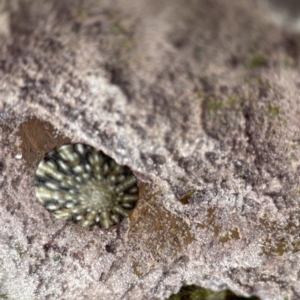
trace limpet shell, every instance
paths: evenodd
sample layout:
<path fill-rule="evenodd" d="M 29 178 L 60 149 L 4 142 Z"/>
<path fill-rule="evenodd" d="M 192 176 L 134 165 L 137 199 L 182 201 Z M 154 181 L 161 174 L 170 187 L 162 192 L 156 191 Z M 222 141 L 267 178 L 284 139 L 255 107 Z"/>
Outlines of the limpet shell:
<path fill-rule="evenodd" d="M 123 218 L 127 217 L 135 206 L 138 199 L 138 188 L 136 178 L 128 167 L 119 165 L 110 157 L 90 146 L 79 143 L 64 145 L 46 154 L 45 158 L 40 162 L 36 171 L 35 186 L 36 195 L 40 203 L 56 217 L 65 220 L 71 220 L 85 227 L 97 225 L 105 230 L 121 222 Z"/>

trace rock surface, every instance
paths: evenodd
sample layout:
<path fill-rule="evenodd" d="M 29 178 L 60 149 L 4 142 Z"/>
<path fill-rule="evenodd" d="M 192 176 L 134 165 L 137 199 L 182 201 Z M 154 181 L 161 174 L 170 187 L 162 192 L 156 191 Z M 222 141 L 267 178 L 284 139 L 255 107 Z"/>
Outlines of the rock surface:
<path fill-rule="evenodd" d="M 0 2 L 0 227 L 0 297 L 9 299 L 165 299 L 185 284 L 194 284 L 216 290 L 228 289 L 245 296 L 256 295 L 263 299 L 300 299 L 299 177 L 300 171 L 300 107 L 299 88 L 300 36 L 295 27 L 276 25 L 269 16 L 277 14 L 267 2 L 239 0 L 189 1 L 178 0 L 128 1 L 115 0 L 55 1 L 14 0 Z M 128 165 L 139 179 L 140 200 L 132 215 L 117 228 L 106 232 L 96 228 L 88 229 L 53 218 L 36 200 L 33 182 L 36 167 L 47 151 L 67 142 L 82 142 L 100 149 L 119 163 Z"/>

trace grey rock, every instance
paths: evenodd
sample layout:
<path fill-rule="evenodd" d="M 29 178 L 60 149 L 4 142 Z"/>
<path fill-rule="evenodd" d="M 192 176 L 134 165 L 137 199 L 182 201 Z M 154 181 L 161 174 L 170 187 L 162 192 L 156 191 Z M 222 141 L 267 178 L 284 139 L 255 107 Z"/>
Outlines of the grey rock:
<path fill-rule="evenodd" d="M 228 289 L 243 296 L 256 295 L 263 299 L 300 299 L 299 178 L 300 169 L 299 68 L 299 33 L 293 29 L 276 25 L 267 16 L 269 6 L 264 2 L 240 0 L 188 1 L 72 1 L 52 1 L 15 0 L 0 3 L 0 227 L 0 297 L 10 299 L 166 299 L 186 284 L 194 284 L 216 290 Z M 139 180 L 140 199 L 132 215 L 113 230 L 87 229 L 53 218 L 37 201 L 34 190 L 34 176 L 37 165 L 46 152 L 66 142 L 79 142 L 89 144 L 114 158 L 119 163 L 129 166 Z"/>

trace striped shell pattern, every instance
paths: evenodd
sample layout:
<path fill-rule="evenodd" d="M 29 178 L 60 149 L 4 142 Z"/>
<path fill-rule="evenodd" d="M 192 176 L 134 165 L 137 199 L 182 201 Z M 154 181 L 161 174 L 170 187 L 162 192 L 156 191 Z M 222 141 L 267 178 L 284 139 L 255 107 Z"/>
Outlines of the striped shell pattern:
<path fill-rule="evenodd" d="M 123 218 L 128 216 L 136 204 L 138 197 L 138 189 L 135 177 L 132 172 L 128 167 L 119 165 L 110 157 L 90 146 L 78 143 L 64 145 L 46 154 L 45 158 L 40 163 L 37 169 L 35 181 L 36 195 L 40 203 L 56 217 L 65 220 L 71 220 L 83 226 L 90 226 L 97 225 L 105 230 L 119 223 Z"/>

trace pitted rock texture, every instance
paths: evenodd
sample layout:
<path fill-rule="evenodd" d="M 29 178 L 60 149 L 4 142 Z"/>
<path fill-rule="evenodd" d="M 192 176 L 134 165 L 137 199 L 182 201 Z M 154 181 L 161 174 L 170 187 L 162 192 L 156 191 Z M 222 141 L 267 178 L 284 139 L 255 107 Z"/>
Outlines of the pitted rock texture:
<path fill-rule="evenodd" d="M 268 18 L 270 5 L 262 1 L 233 0 L 193 1 L 174 0 L 152 1 L 55 1 L 14 0 L 0 3 L 0 245 L 0 297 L 11 299 L 166 299 L 183 285 L 193 284 L 215 290 L 229 289 L 244 296 L 255 295 L 263 299 L 300 299 L 300 226 L 299 185 L 300 165 L 299 32 L 293 27 L 281 27 Z M 34 191 L 34 175 L 39 162 L 46 153 L 59 146 L 70 142 L 88 144 L 110 156 L 119 164 L 128 166 L 138 178 L 139 200 L 132 214 L 116 228 L 107 232 L 96 229 L 83 228 L 72 223 L 55 219 L 37 201 Z"/>

